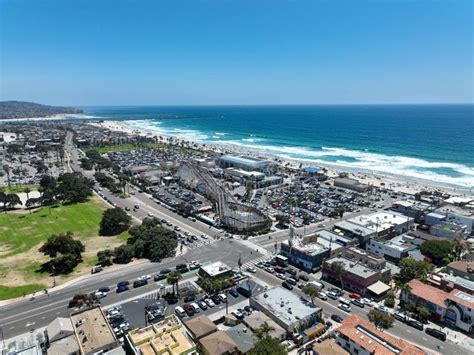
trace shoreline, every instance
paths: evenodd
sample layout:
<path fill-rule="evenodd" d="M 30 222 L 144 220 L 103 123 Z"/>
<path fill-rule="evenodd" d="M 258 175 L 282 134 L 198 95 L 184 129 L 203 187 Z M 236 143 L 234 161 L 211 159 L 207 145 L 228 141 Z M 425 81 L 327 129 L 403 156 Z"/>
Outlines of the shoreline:
<path fill-rule="evenodd" d="M 454 184 L 446 184 L 439 182 L 428 181 L 418 178 L 406 176 L 401 176 L 396 174 L 380 173 L 367 169 L 359 168 L 339 168 L 329 163 L 323 163 L 317 162 L 311 163 L 303 159 L 291 158 L 283 158 L 277 155 L 261 152 L 229 143 L 224 143 L 204 142 L 185 139 L 151 130 L 133 128 L 127 125 L 127 121 L 121 121 L 105 120 L 100 122 L 88 122 L 88 124 L 115 131 L 119 131 L 137 135 L 162 137 L 167 139 L 171 138 L 180 140 L 190 144 L 197 145 L 199 149 L 221 153 L 246 154 L 250 156 L 280 161 L 293 168 L 317 166 L 327 169 L 327 176 L 332 177 L 338 176 L 341 173 L 348 173 L 349 177 L 354 178 L 364 183 L 378 187 L 383 187 L 394 190 L 413 195 L 415 192 L 423 190 L 433 192 L 445 192 L 453 195 L 466 196 L 473 196 L 472 187 L 466 187 Z"/>

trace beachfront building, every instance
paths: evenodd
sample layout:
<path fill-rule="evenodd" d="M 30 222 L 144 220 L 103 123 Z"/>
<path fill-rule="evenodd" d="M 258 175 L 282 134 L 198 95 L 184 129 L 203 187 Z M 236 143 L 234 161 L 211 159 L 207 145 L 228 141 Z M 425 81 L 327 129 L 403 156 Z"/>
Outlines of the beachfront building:
<path fill-rule="evenodd" d="M 474 228 L 473 230 L 474 220 L 474 208 L 462 208 L 457 206 L 451 205 L 446 205 L 434 211 L 440 216 L 444 216 L 443 221 L 455 223 L 459 225 L 465 225 L 467 234 L 473 234 Z"/>
<path fill-rule="evenodd" d="M 342 178 L 336 178 L 334 181 L 334 186 L 343 188 L 351 190 L 358 192 L 365 192 L 369 191 L 370 187 L 369 185 L 361 183 L 358 180 L 350 178 L 344 177 L 340 177 Z"/>
<path fill-rule="evenodd" d="M 416 223 L 423 223 L 426 215 L 434 210 L 434 207 L 430 204 L 421 201 L 413 200 L 400 200 L 392 203 L 391 209 L 394 211 L 410 217 L 414 218 Z"/>
<path fill-rule="evenodd" d="M 280 287 L 274 287 L 255 295 L 250 298 L 250 305 L 255 309 L 260 311 L 266 315 L 289 333 L 294 333 L 301 334 L 305 330 L 314 326 L 320 322 L 322 309 L 319 307 L 304 301 L 295 293 Z"/>
<path fill-rule="evenodd" d="M 365 355 L 387 355 L 391 354 L 406 355 L 425 355 L 425 352 L 406 341 L 400 338 L 396 338 L 378 329 L 371 323 L 367 320 L 357 315 L 351 315 L 343 320 L 342 325 L 335 330 L 335 338 L 337 344 L 347 350 L 350 354 Z"/>
<path fill-rule="evenodd" d="M 155 355 L 162 354 L 177 355 L 198 354 L 195 344 L 178 318 L 173 315 L 166 318 L 161 322 L 142 328 L 135 329 L 129 332 L 126 337 L 125 346 L 128 353 L 136 355 Z"/>
<path fill-rule="evenodd" d="M 342 276 L 343 288 L 364 295 L 369 294 L 374 297 L 379 298 L 383 297 L 390 288 L 385 284 L 391 281 L 391 269 L 387 266 L 386 261 L 383 257 L 377 256 L 355 247 L 341 249 L 343 250 L 337 256 L 327 260 L 323 263 L 322 274 L 322 279 L 338 285 Z M 341 263 L 344 268 L 344 273 L 338 276 L 333 270 L 332 263 Z"/>
<path fill-rule="evenodd" d="M 251 171 L 258 171 L 263 172 L 268 175 L 273 171 L 275 167 L 275 163 L 270 160 L 252 157 L 245 156 L 229 155 L 223 155 L 218 158 L 219 166 L 224 169 L 230 168 L 234 168 L 246 170 Z"/>
<path fill-rule="evenodd" d="M 404 302 L 412 302 L 416 305 L 426 307 L 430 312 L 432 316 L 436 321 L 443 322 L 451 326 L 456 327 L 466 332 L 470 333 L 474 333 L 474 296 L 457 289 L 447 292 L 430 285 L 424 283 L 419 280 L 415 279 L 409 282 L 410 292 L 403 291 L 400 298 Z"/>

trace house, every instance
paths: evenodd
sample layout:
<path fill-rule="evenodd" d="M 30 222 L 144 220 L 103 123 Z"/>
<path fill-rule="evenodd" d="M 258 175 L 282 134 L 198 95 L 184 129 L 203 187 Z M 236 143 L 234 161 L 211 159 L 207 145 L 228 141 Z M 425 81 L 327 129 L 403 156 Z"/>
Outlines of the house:
<path fill-rule="evenodd" d="M 52 343 L 63 338 L 68 337 L 74 334 L 74 329 L 71 322 L 69 318 L 58 317 L 49 324 L 46 328 L 47 337 L 49 342 Z"/>
<path fill-rule="evenodd" d="M 199 317 L 193 318 L 189 320 L 184 323 L 190 334 L 193 339 L 196 340 L 211 334 L 218 330 L 216 326 L 206 315 L 200 315 Z"/>
<path fill-rule="evenodd" d="M 399 200 L 401 201 L 396 201 L 392 203 L 391 209 L 404 215 L 414 218 L 416 223 L 424 223 L 426 215 L 435 209 L 429 204 L 421 201 L 411 200 Z"/>
<path fill-rule="evenodd" d="M 254 348 L 257 339 L 249 328 L 247 328 L 244 324 L 240 323 L 235 326 L 231 327 L 225 331 L 229 337 L 233 340 L 236 345 L 238 350 L 241 354 L 245 354 Z"/>
<path fill-rule="evenodd" d="M 270 318 L 262 312 L 258 311 L 254 311 L 243 319 L 243 323 L 253 332 L 260 327 L 266 322 L 273 330 L 268 334 L 273 338 L 283 341 L 286 337 L 286 330 L 284 329 Z"/>
<path fill-rule="evenodd" d="M 237 345 L 229 335 L 225 332 L 219 330 L 199 340 L 202 350 L 203 355 L 228 355 L 239 354 L 239 351 Z"/>
<path fill-rule="evenodd" d="M 447 273 L 454 276 L 458 276 L 463 278 L 467 280 L 474 281 L 474 262 L 462 261 L 455 261 L 447 265 Z"/>
<path fill-rule="evenodd" d="M 343 320 L 342 324 L 335 331 L 335 339 L 337 344 L 346 350 L 351 354 L 364 355 L 425 355 L 425 352 L 408 342 L 400 338 L 396 338 L 378 329 L 371 323 L 367 320 L 357 315 L 351 315 Z"/>
<path fill-rule="evenodd" d="M 317 355 L 346 355 L 351 354 L 346 350 L 338 345 L 334 339 L 328 338 L 330 339 L 326 339 L 320 343 L 316 342 L 314 342 L 312 349 L 314 354 Z"/>
<path fill-rule="evenodd" d="M 403 291 L 401 295 L 401 300 L 405 302 L 412 302 L 419 306 L 424 306 L 429 310 L 432 316 L 436 321 L 443 322 L 451 326 L 456 327 L 466 332 L 470 333 L 474 333 L 474 296 L 457 289 L 447 292 L 427 284 L 415 279 L 409 282 L 410 292 Z"/>

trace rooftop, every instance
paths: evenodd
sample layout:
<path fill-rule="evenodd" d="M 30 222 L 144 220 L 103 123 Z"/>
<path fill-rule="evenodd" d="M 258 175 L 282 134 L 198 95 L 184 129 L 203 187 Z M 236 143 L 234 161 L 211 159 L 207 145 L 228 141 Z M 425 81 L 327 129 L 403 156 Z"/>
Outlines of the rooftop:
<path fill-rule="evenodd" d="M 116 339 L 114 334 L 100 307 L 94 307 L 96 308 L 86 309 L 70 316 L 76 334 L 78 338 L 82 353 L 90 353 L 100 349 L 108 345 L 116 343 Z"/>
<path fill-rule="evenodd" d="M 274 329 L 269 334 L 272 338 L 280 339 L 287 332 L 280 326 L 270 318 L 262 312 L 258 311 L 253 311 L 250 315 L 246 316 L 243 321 L 250 329 L 254 330 L 258 328 L 265 322 Z"/>
<path fill-rule="evenodd" d="M 247 328 L 244 324 L 241 323 L 237 325 L 226 330 L 227 335 L 235 342 L 239 351 L 244 354 L 254 348 L 256 340 L 251 330 Z"/>
<path fill-rule="evenodd" d="M 201 315 L 191 319 L 185 322 L 186 327 L 189 329 L 196 338 L 200 338 L 213 332 L 217 330 L 216 325 L 205 315 Z"/>
<path fill-rule="evenodd" d="M 356 235 L 359 235 L 363 237 L 366 237 L 374 235 L 374 230 L 367 228 L 364 227 L 358 224 L 352 223 L 352 222 L 348 220 L 344 220 L 339 222 L 335 223 L 333 231 L 337 233 L 338 233 L 338 230 L 348 231 Z"/>
<path fill-rule="evenodd" d="M 468 308 L 474 308 L 474 296 L 466 293 L 457 289 L 453 289 L 452 291 L 448 293 L 435 287 L 426 284 L 416 279 L 409 282 L 409 286 L 411 287 L 411 293 L 416 296 L 428 301 L 441 307 L 446 308 L 447 306 L 445 302 L 448 299 L 459 304 L 464 306 Z"/>
<path fill-rule="evenodd" d="M 382 332 L 367 320 L 356 315 L 352 315 L 346 318 L 345 318 L 341 325 L 336 331 L 339 333 L 344 335 L 352 341 L 365 349 L 372 354 L 381 355 L 403 354 L 418 355 L 423 355 L 426 353 L 403 339 L 393 337 L 384 332 Z"/>
<path fill-rule="evenodd" d="M 200 342 L 201 344 L 208 353 L 214 355 L 233 353 L 237 350 L 237 345 L 230 336 L 226 333 L 222 331 L 217 331 L 201 339 Z"/>
<path fill-rule="evenodd" d="M 327 261 L 328 264 L 331 264 L 335 262 L 340 262 L 344 264 L 344 267 L 347 272 L 358 276 L 365 279 L 366 278 L 370 277 L 376 274 L 378 271 L 368 268 L 368 267 L 353 261 L 344 257 L 335 257 L 328 260 Z"/>
<path fill-rule="evenodd" d="M 229 155 L 224 155 L 219 158 L 221 161 L 225 161 L 231 163 L 244 165 L 251 166 L 260 166 L 269 164 L 272 161 L 263 159 L 245 156 Z"/>
<path fill-rule="evenodd" d="M 474 210 L 462 208 L 456 206 L 450 205 L 446 205 L 436 210 L 436 212 L 440 213 L 441 214 L 446 213 L 450 213 L 460 215 L 460 216 L 474 218 Z"/>
<path fill-rule="evenodd" d="M 313 349 L 314 352 L 319 355 L 349 355 L 350 353 L 336 343 L 334 339 L 330 338 L 326 339 L 320 343 L 316 342 L 314 342 Z"/>
<path fill-rule="evenodd" d="M 474 272 L 474 263 L 466 261 L 455 261 L 448 264 L 448 268 L 450 268 L 461 271 L 462 272 Z"/>
<path fill-rule="evenodd" d="M 134 330 L 129 333 L 128 337 L 133 346 L 143 355 L 151 355 L 167 353 L 168 354 L 180 354 L 187 353 L 195 349 L 195 344 L 187 335 L 180 321 L 174 316 L 169 316 L 163 321 L 144 328 Z"/>
<path fill-rule="evenodd" d="M 254 296 L 254 300 L 266 309 L 271 312 L 283 322 L 289 326 L 297 322 L 309 317 L 320 310 L 318 306 L 311 305 L 303 300 L 296 294 L 281 287 L 274 287 Z"/>
<path fill-rule="evenodd" d="M 207 274 L 212 277 L 216 277 L 228 272 L 232 269 L 224 263 L 220 261 L 218 261 L 211 264 L 203 266 L 201 266 L 201 270 L 202 270 Z"/>
<path fill-rule="evenodd" d="M 367 215 L 362 215 L 349 219 L 348 221 L 362 226 L 372 230 L 373 231 L 379 231 L 390 229 L 390 228 L 408 223 L 413 223 L 413 218 L 394 212 L 389 212 L 383 211 Z"/>

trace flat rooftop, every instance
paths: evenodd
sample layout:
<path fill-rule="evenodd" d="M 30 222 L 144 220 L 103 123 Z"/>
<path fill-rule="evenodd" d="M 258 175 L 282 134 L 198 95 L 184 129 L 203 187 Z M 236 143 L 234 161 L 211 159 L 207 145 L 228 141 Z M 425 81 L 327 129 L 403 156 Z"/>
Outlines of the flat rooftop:
<path fill-rule="evenodd" d="M 144 328 L 134 330 L 129 333 L 128 336 L 133 346 L 135 346 L 141 355 L 171 354 L 183 354 L 195 349 L 195 344 L 187 335 L 184 328 L 179 320 L 174 316 L 170 316 L 161 322 Z"/>
<path fill-rule="evenodd" d="M 201 266 L 201 270 L 202 270 L 207 274 L 212 277 L 217 277 L 230 271 L 231 271 L 231 268 L 224 263 L 220 261 L 218 261 L 211 264 L 203 266 Z"/>
<path fill-rule="evenodd" d="M 450 205 L 448 205 L 440 208 L 435 211 L 442 214 L 447 212 L 450 213 L 460 215 L 460 216 L 474 218 L 474 210 L 462 208 Z"/>
<path fill-rule="evenodd" d="M 311 315 L 321 310 L 321 308 L 316 306 L 310 306 L 309 303 L 303 301 L 299 296 L 292 292 L 281 287 L 274 287 L 253 297 L 253 299 L 266 309 L 272 313 L 282 321 L 289 326 L 296 322 L 307 318 Z"/>
<path fill-rule="evenodd" d="M 374 231 L 380 231 L 389 229 L 394 226 L 399 226 L 408 223 L 413 223 L 414 219 L 398 213 L 394 212 L 388 212 L 382 211 L 367 215 L 362 215 L 349 219 L 348 221 L 365 227 Z"/>
<path fill-rule="evenodd" d="M 79 343 L 82 353 L 90 353 L 100 349 L 111 344 L 116 343 L 116 338 L 100 307 L 96 307 L 94 308 L 88 309 L 72 315 L 70 317 L 77 336 L 79 340 Z"/>
<path fill-rule="evenodd" d="M 344 264 L 344 268 L 350 273 L 354 274 L 364 279 L 373 276 L 379 271 L 373 270 L 363 265 L 346 258 L 342 257 L 335 257 L 328 260 L 327 261 L 328 264 L 331 264 L 335 262 L 340 262 Z"/>
<path fill-rule="evenodd" d="M 374 230 L 365 227 L 358 224 L 353 223 L 349 220 L 344 220 L 334 224 L 333 232 L 338 233 L 338 230 L 347 231 L 348 231 L 356 235 L 361 235 L 359 236 L 367 237 L 373 235 L 374 235 Z"/>

